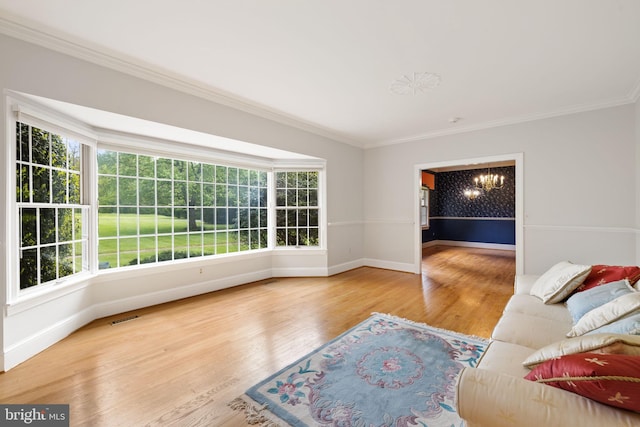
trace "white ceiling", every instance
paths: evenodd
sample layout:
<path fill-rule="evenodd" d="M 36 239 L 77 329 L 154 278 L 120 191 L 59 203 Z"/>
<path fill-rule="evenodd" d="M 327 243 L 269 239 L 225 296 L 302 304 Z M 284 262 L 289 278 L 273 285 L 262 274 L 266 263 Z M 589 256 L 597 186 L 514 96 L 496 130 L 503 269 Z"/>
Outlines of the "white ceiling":
<path fill-rule="evenodd" d="M 0 31 L 15 36 L 33 29 L 50 45 L 64 41 L 65 49 L 78 44 L 107 62 L 131 65 L 167 77 L 167 81 L 179 81 L 231 106 L 265 115 L 364 148 L 633 102 L 640 96 L 640 0 L 261 0 L 120 0 L 98 1 L 76 0 L 0 0 Z M 393 80 L 423 72 L 435 73 L 442 79 L 437 87 L 415 95 L 396 95 L 389 90 Z M 462 118 L 451 124 L 452 117 Z"/>

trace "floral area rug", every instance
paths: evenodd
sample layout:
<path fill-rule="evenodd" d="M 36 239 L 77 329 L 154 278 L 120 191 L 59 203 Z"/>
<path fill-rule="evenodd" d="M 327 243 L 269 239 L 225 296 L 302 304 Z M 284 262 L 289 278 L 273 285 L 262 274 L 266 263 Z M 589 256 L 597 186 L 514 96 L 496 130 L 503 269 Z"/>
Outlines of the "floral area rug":
<path fill-rule="evenodd" d="M 460 371 L 465 367 L 475 367 L 489 344 L 486 340 L 436 328 L 388 315 L 374 314 L 368 319 L 299 360 L 250 388 L 246 393 L 229 404 L 233 409 L 244 411 L 249 423 L 265 426 L 335 426 L 452 427 L 465 425 L 455 411 L 455 394 Z"/>

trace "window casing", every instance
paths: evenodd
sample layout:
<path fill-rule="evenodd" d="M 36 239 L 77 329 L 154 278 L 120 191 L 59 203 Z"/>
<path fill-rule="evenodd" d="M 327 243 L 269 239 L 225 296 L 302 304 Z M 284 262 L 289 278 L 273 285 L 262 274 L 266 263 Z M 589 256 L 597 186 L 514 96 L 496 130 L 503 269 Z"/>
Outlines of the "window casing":
<path fill-rule="evenodd" d="M 97 154 L 98 166 L 98 201 L 99 269 L 120 267 L 266 248 L 268 244 L 267 211 L 267 171 L 235 167 L 163 157 L 159 157 L 100 149 Z"/>
<path fill-rule="evenodd" d="M 429 187 L 421 187 L 420 192 L 420 218 L 421 226 L 424 230 L 429 228 Z"/>
<path fill-rule="evenodd" d="M 276 208 L 276 246 L 312 246 L 316 247 L 320 245 L 320 230 L 319 225 L 320 221 L 319 196 L 319 171 L 275 171 Z"/>
<path fill-rule="evenodd" d="M 88 218 L 89 206 L 83 203 L 83 155 L 84 145 L 73 139 L 20 122 L 16 122 L 16 199 L 18 212 L 19 240 L 19 288 L 24 289 L 56 281 L 88 270 L 86 223 Z"/>

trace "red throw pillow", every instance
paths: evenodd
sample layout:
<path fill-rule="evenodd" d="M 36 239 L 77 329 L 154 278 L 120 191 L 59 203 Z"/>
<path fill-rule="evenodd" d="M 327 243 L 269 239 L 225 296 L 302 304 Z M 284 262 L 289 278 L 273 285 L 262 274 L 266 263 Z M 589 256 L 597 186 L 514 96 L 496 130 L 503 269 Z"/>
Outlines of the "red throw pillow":
<path fill-rule="evenodd" d="M 580 353 L 562 356 L 558 358 L 549 360 L 539 365 L 524 377 L 526 379 L 542 383 L 573 392 L 604 404 L 634 411 L 640 411 L 640 356 L 617 354 Z"/>
<path fill-rule="evenodd" d="M 579 287 L 574 292 L 578 292 L 584 291 L 595 287 L 604 284 L 620 280 L 627 278 L 632 286 L 640 279 L 640 267 L 636 266 L 620 266 L 598 265 L 593 265 L 590 273 Z"/>

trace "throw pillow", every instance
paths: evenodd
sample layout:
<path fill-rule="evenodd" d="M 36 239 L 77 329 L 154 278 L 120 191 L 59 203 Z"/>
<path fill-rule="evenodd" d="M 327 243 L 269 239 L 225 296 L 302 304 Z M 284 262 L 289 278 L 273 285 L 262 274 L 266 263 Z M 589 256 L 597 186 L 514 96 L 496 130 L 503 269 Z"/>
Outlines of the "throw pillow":
<path fill-rule="evenodd" d="M 587 352 L 609 354 L 623 354 L 640 356 L 640 336 L 608 333 L 596 333 L 563 340 L 549 345 L 536 351 L 528 357 L 523 363 L 524 367 L 532 368 L 546 361 L 570 354 L 583 353 Z"/>
<path fill-rule="evenodd" d="M 576 292 L 582 292 L 604 284 L 620 280 L 626 278 L 632 286 L 640 280 L 640 267 L 636 266 L 621 266 L 599 265 L 594 265 L 589 275 L 585 279 L 583 283 L 576 289 Z"/>
<path fill-rule="evenodd" d="M 627 279 L 609 283 L 595 287 L 583 292 L 575 293 L 566 300 L 566 305 L 573 319 L 574 325 L 589 311 L 617 298 L 618 297 L 629 293 L 636 292 L 630 285 Z"/>
<path fill-rule="evenodd" d="M 624 317 L 640 309 L 640 292 L 634 292 L 619 297 L 609 302 L 586 313 L 573 327 L 566 337 L 576 337 L 606 325 Z"/>
<path fill-rule="evenodd" d="M 593 353 L 581 353 L 565 356 L 543 363 L 526 375 L 526 379 L 546 384 L 572 392 L 607 405 L 634 411 L 640 411 L 640 357 L 636 356 L 614 354 L 608 355 Z"/>
<path fill-rule="evenodd" d="M 588 334 L 610 333 L 617 334 L 621 334 L 640 335 L 640 310 L 638 310 L 618 320 L 596 329 L 587 333 Z"/>
<path fill-rule="evenodd" d="M 531 289 L 530 294 L 539 298 L 546 304 L 550 304 L 559 302 L 563 300 L 577 288 L 581 284 L 591 271 L 591 266 L 575 264 L 567 261 L 562 261 L 553 266 L 537 279 Z"/>

